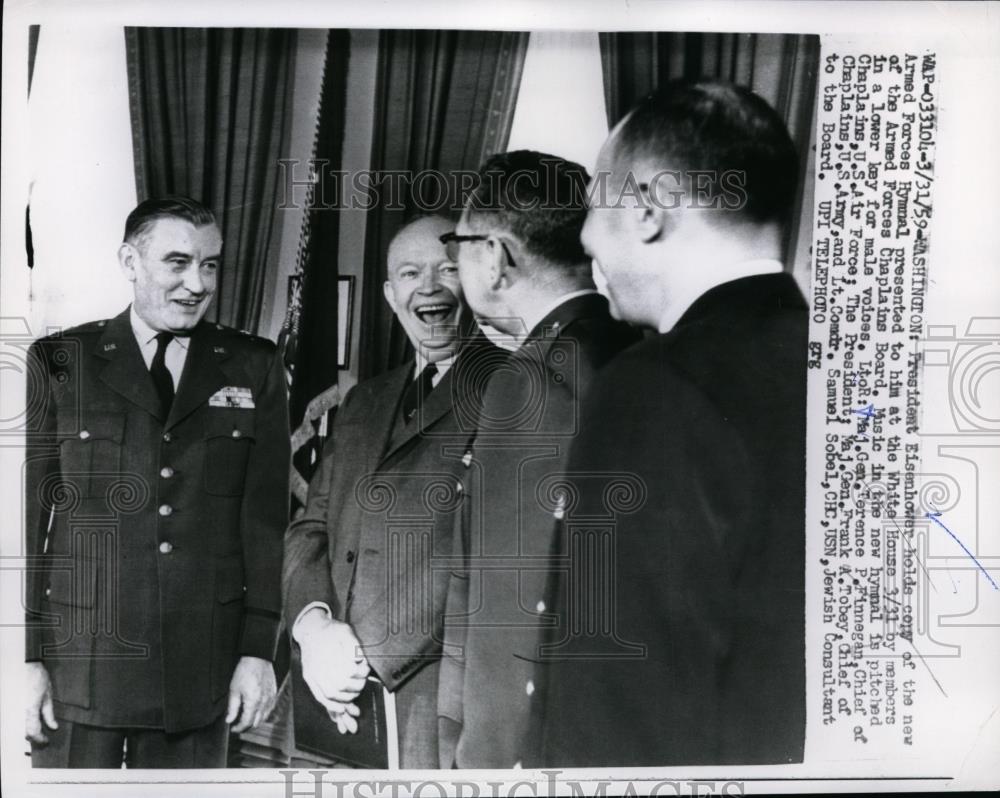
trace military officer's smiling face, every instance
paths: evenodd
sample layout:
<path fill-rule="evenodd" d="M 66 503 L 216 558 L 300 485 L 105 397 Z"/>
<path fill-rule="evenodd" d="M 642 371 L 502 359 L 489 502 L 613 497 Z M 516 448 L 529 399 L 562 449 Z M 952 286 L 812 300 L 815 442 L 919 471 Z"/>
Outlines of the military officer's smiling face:
<path fill-rule="evenodd" d="M 221 261 L 222 237 L 216 224 L 197 226 L 179 218 L 162 218 L 155 221 L 132 241 L 123 243 L 119 251 L 120 266 L 134 287 L 134 305 L 137 315 L 153 329 L 181 334 L 189 333 L 203 317 L 216 289 L 218 269 Z"/>

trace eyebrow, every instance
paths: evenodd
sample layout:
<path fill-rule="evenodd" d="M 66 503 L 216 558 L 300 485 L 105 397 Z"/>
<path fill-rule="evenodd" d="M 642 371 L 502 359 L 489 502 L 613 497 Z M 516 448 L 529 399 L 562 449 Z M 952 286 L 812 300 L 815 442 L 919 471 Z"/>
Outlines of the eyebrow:
<path fill-rule="evenodd" d="M 163 260 L 168 260 L 180 257 L 189 260 L 194 259 L 191 253 L 183 251 L 170 251 L 163 256 Z M 210 260 L 217 260 L 221 259 L 221 251 L 220 253 L 214 254 L 202 259 L 202 262 Z"/>

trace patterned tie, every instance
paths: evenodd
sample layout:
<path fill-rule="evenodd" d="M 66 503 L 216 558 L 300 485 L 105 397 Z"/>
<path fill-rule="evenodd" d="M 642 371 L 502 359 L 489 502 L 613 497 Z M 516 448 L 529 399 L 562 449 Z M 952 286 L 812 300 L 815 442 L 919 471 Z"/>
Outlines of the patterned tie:
<path fill-rule="evenodd" d="M 157 349 L 150 367 L 150 372 L 158 395 L 160 399 L 164 417 L 168 416 L 174 397 L 174 387 L 172 377 L 165 363 L 165 355 L 167 347 L 174 337 L 173 333 L 161 332 L 155 336 L 157 343 Z"/>
<path fill-rule="evenodd" d="M 403 397 L 401 408 L 403 422 L 410 423 L 419 408 L 433 389 L 433 378 L 438 372 L 437 366 L 433 363 L 429 363 L 418 376 L 409 385 Z"/>

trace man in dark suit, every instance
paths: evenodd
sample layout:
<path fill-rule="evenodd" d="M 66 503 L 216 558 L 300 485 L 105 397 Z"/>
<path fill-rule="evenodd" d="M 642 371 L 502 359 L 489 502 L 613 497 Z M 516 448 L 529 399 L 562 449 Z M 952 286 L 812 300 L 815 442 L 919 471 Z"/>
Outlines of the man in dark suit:
<path fill-rule="evenodd" d="M 314 698 L 334 716 L 342 734 L 355 732 L 359 710 L 354 703 L 371 669 L 395 696 L 400 762 L 403 768 L 435 768 L 438 760 L 436 700 L 442 624 L 457 498 L 456 477 L 476 418 L 482 385 L 503 354 L 480 334 L 462 336 L 460 322 L 466 322 L 456 265 L 449 260 L 439 237 L 453 230 L 453 223 L 441 217 L 424 217 L 402 228 L 389 245 L 385 296 L 415 348 L 416 360 L 359 384 L 349 391 L 335 417 L 331 437 L 318 472 L 312 480 L 304 513 L 287 530 L 285 549 L 284 588 L 287 622 L 301 653 L 303 677 Z"/>
<path fill-rule="evenodd" d="M 38 341 L 30 351 L 28 448 L 25 479 L 27 552 L 34 564 L 27 581 L 28 735 L 34 767 L 121 767 L 125 748 L 129 767 L 224 767 L 230 722 L 236 732 L 257 725 L 270 710 L 275 695 L 274 658 L 280 619 L 280 564 L 282 532 L 286 523 L 289 446 L 285 381 L 281 361 L 272 342 L 202 321 L 216 286 L 223 241 L 211 211 L 191 199 L 173 197 L 143 201 L 128 217 L 118 261 L 135 290 L 132 306 L 111 320 L 93 322 Z"/>
<path fill-rule="evenodd" d="M 541 714 L 541 747 L 530 763 L 554 766 L 752 764 L 802 762 L 805 725 L 804 609 L 806 348 L 808 308 L 792 277 L 782 270 L 782 224 L 795 201 L 797 157 L 782 120 L 761 98 L 742 88 L 708 82 L 671 84 L 639 105 L 613 130 L 598 159 L 611 199 L 590 209 L 582 240 L 615 316 L 659 331 L 606 368 L 583 410 L 582 433 L 574 443 L 567 471 L 570 481 L 596 470 L 637 476 L 640 494 L 603 531 L 586 530 L 582 521 L 604 512 L 600 495 L 585 492 L 567 519 L 570 568 L 555 593 L 568 624 L 553 637 Z M 604 636 L 572 631 L 598 627 Z"/>
<path fill-rule="evenodd" d="M 476 437 L 464 462 L 461 552 L 466 564 L 453 575 L 449 597 L 440 691 L 441 767 L 509 768 L 523 757 L 539 658 L 540 631 L 553 620 L 544 600 L 550 555 L 561 511 L 558 495 L 568 445 L 580 430 L 577 407 L 597 368 L 639 337 L 631 328 L 610 318 L 607 301 L 596 292 L 579 238 L 586 215 L 586 170 L 578 164 L 538 152 L 518 151 L 492 157 L 481 167 L 480 180 L 450 241 L 468 303 L 478 317 L 514 339 L 518 346 L 508 362 L 494 374 L 487 387 Z"/>

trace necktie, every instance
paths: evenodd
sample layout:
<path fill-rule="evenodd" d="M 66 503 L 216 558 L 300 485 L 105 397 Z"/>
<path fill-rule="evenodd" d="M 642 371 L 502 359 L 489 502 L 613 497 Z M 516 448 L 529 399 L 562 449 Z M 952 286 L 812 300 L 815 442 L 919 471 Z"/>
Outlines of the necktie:
<path fill-rule="evenodd" d="M 418 377 L 411 382 L 404 395 L 401 407 L 402 411 L 403 421 L 407 423 L 413 419 L 418 409 L 423 403 L 433 388 L 433 379 L 438 370 L 435 364 L 429 363 L 422 371 Z"/>
<path fill-rule="evenodd" d="M 150 371 L 165 417 L 168 415 L 174 398 L 174 387 L 172 377 L 165 363 L 165 355 L 167 347 L 174 337 L 170 332 L 161 332 L 156 335 L 157 349 L 150 367 Z"/>

